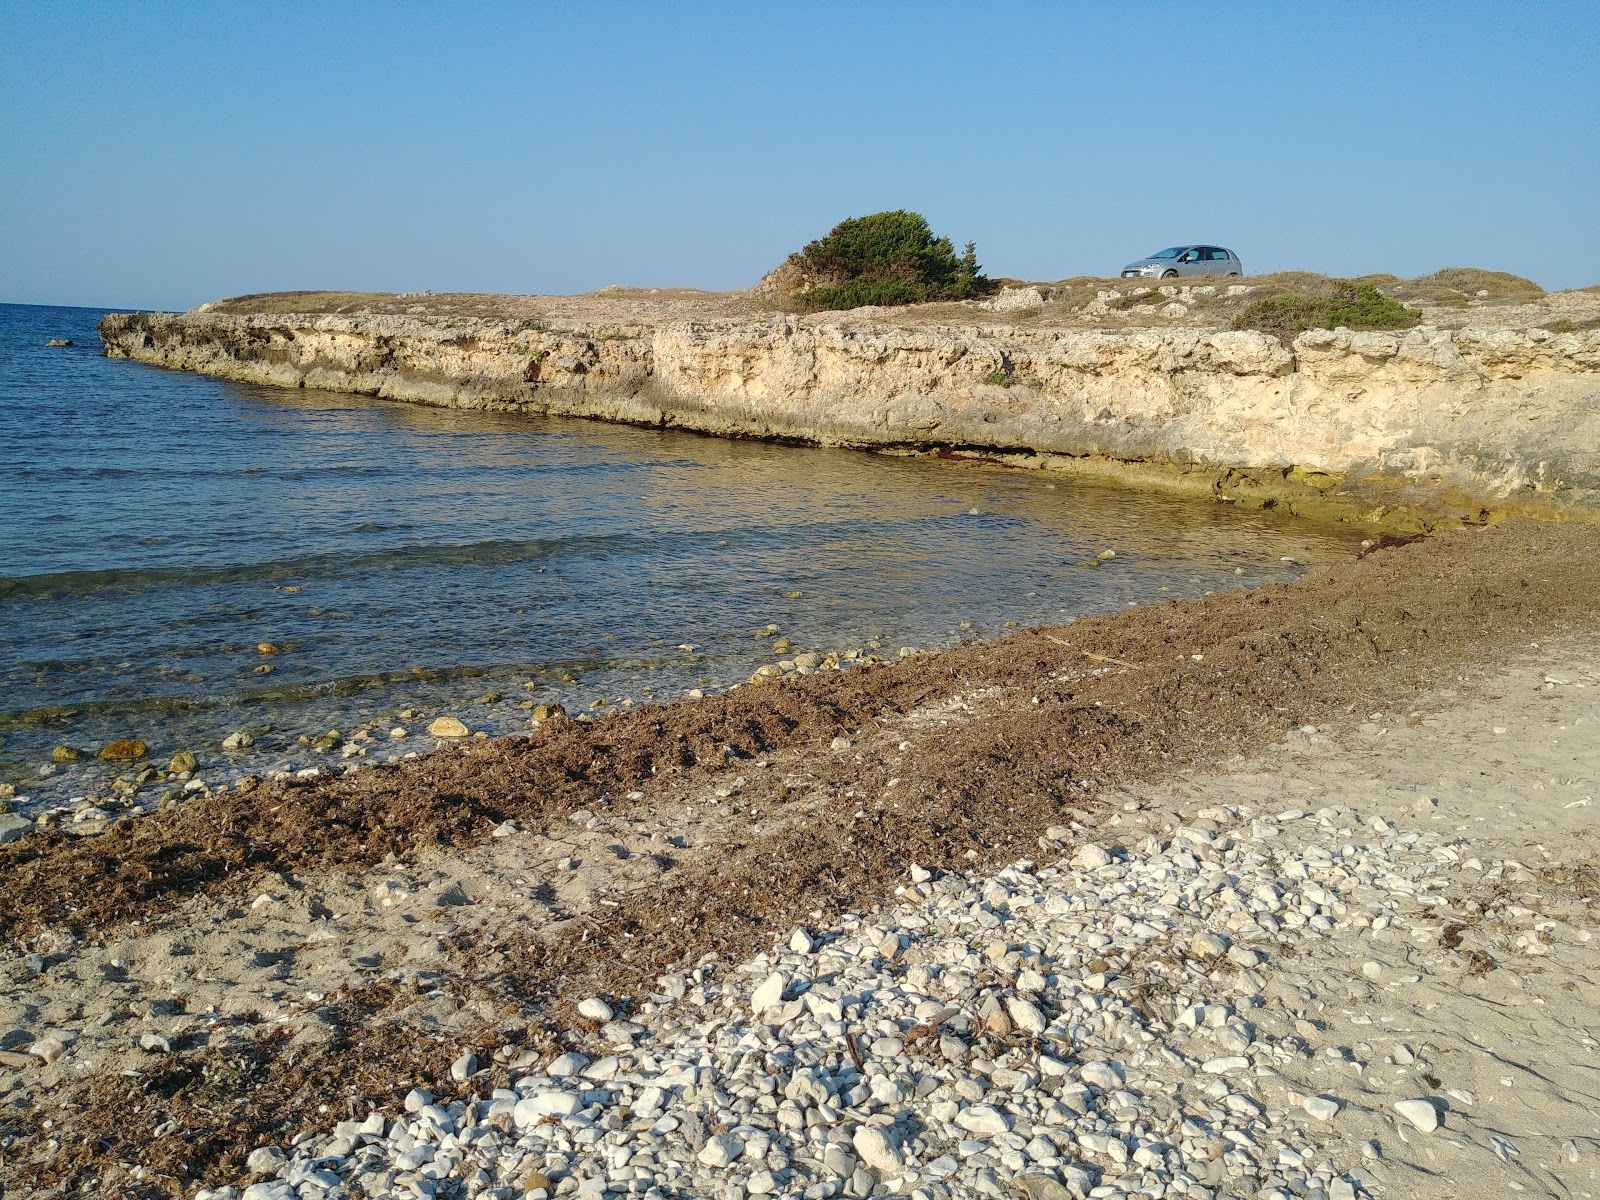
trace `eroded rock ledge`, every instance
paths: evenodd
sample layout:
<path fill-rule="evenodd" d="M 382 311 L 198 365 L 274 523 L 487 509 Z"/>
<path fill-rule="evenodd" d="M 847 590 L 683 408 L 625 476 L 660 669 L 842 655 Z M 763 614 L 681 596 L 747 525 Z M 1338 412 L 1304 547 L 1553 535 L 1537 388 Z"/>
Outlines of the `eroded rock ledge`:
<path fill-rule="evenodd" d="M 1419 328 L 1401 333 L 1308 332 L 1286 347 L 1263 333 L 1186 328 L 1091 331 L 985 326 L 910 326 L 820 316 L 624 324 L 382 315 L 235 315 L 198 311 L 185 314 L 111 314 L 100 325 L 108 355 L 250 382 L 329 389 L 439 406 L 559 415 L 863 449 L 971 455 L 1244 503 L 1383 525 L 1428 527 L 1515 511 L 1584 514 L 1600 509 L 1600 330 Z"/>

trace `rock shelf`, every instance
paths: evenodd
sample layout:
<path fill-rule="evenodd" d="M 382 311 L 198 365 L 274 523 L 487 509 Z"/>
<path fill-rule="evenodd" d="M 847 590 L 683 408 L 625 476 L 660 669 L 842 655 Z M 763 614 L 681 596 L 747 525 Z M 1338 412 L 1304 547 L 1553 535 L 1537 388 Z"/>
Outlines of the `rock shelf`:
<path fill-rule="evenodd" d="M 1581 291 L 1554 294 L 1533 305 L 1468 310 L 1430 310 L 1426 324 L 1400 333 L 1309 330 L 1289 343 L 1201 315 L 1156 327 L 1120 324 L 1106 311 L 1055 306 L 1035 320 L 966 303 L 800 316 L 743 300 L 598 295 L 587 297 L 466 297 L 381 311 L 325 313 L 206 306 L 184 314 L 110 314 L 100 327 L 108 355 L 257 383 L 329 389 L 439 406 L 572 416 L 709 433 L 891 451 L 951 454 L 1382 527 L 1425 529 L 1508 512 L 1594 511 L 1600 498 L 1600 430 L 1594 401 L 1600 386 L 1600 297 Z"/>

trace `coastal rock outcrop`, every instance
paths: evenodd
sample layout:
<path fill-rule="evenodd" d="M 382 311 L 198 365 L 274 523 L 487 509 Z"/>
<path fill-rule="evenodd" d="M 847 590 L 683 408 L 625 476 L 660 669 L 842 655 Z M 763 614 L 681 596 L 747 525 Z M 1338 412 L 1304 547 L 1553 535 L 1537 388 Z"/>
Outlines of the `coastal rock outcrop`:
<path fill-rule="evenodd" d="M 1268 506 L 1343 508 L 1342 515 L 1405 506 L 1471 520 L 1488 508 L 1592 506 L 1600 502 L 1600 330 L 1418 328 L 1396 333 L 1311 330 L 1287 345 L 1263 333 L 1183 327 L 1090 331 L 1011 326 L 897 324 L 887 309 L 872 319 L 774 314 L 756 319 L 572 324 L 444 316 L 257 314 L 112 314 L 100 326 L 108 355 L 253 382 L 344 391 L 441 406 L 571 416 L 826 445 L 985 457 Z"/>

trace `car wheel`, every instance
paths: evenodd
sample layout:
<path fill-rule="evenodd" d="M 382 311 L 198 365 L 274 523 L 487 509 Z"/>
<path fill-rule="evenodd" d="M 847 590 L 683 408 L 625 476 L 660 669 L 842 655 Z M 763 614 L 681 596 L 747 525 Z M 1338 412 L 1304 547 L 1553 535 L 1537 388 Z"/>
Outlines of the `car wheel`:
<path fill-rule="evenodd" d="M 1229 277 L 1239 277 L 1239 272 L 1228 272 L 1227 275 Z"/>
<path fill-rule="evenodd" d="M 1175 270 L 1170 269 L 1163 272 L 1161 278 L 1175 278 L 1179 275 Z"/>

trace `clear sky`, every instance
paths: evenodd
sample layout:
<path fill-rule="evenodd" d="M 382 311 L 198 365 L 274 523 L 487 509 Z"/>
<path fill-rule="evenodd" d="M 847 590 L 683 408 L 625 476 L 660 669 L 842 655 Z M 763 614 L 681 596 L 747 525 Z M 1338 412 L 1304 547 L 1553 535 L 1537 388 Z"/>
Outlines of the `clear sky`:
<path fill-rule="evenodd" d="M 1234 247 L 1248 269 L 1416 275 L 1456 264 L 1514 271 L 1551 288 L 1600 283 L 1600 3 L 954 3 L 404 3 L 0 2 L 0 301 L 178 308 L 226 295 L 295 288 L 575 292 L 609 285 L 741 287 L 842 218 L 898 206 L 918 210 L 958 244 L 974 239 L 988 273 L 1036 279 L 1113 273 L 1127 260 L 1184 239 Z"/>

